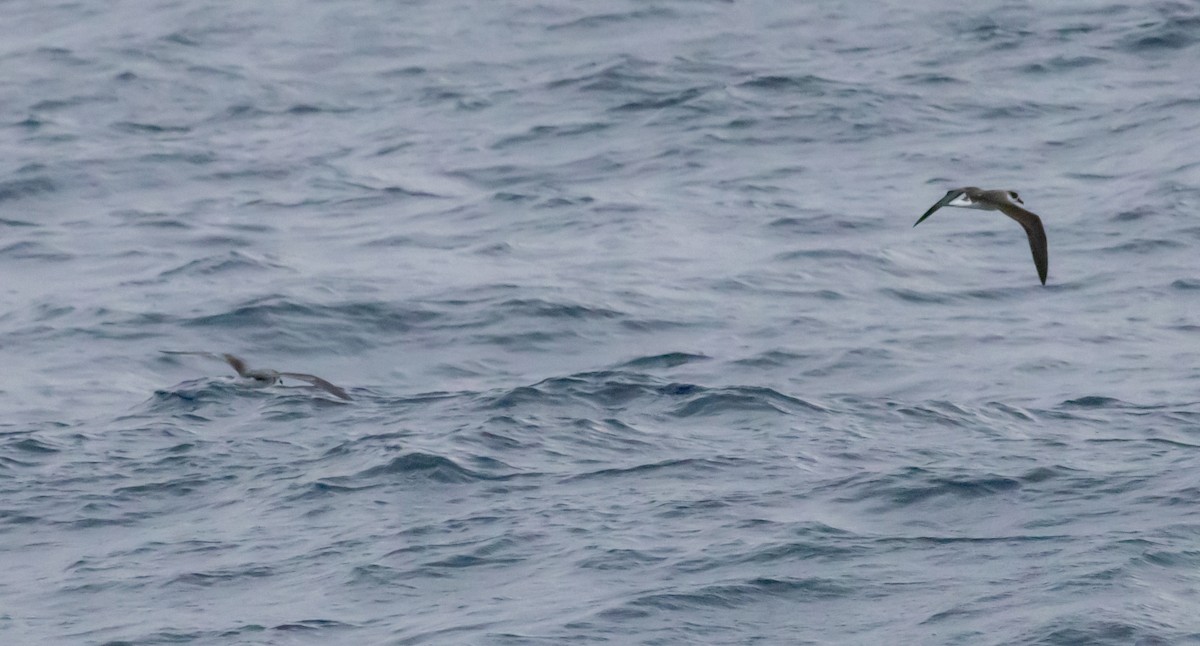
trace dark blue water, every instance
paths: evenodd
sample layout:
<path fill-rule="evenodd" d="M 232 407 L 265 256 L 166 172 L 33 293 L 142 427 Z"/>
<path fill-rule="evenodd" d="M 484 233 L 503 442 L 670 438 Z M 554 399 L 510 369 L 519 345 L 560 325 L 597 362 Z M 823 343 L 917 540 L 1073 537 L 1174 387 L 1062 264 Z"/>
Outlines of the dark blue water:
<path fill-rule="evenodd" d="M 17 0 L 0 4 L 0 636 L 3 644 L 1200 644 L 1200 80 L 1200 6 L 1190 2 L 707 2 L 168 2 L 52 3 Z M 1049 284 L 1040 286 L 1021 227 L 999 213 L 946 208 L 916 229 L 911 224 L 950 187 L 1015 189 L 1045 222 L 1050 244 Z M 256 366 L 316 374 L 350 391 L 348 403 L 294 381 L 252 389 L 221 362 L 159 350 L 234 352 Z"/>

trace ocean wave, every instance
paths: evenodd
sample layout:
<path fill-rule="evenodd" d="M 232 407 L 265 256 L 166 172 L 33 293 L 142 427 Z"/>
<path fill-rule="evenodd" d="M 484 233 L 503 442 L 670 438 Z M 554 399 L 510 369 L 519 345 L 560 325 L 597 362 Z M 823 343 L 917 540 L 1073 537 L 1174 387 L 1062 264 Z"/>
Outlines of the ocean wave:
<path fill-rule="evenodd" d="M 332 476 L 322 479 L 321 484 L 357 489 L 367 486 L 377 486 L 391 483 L 415 480 L 446 484 L 460 484 L 474 481 L 503 479 L 510 476 L 489 474 L 467 468 L 446 457 L 428 453 L 414 451 L 389 459 L 386 463 L 375 465 L 346 476 Z"/>
<path fill-rule="evenodd" d="M 47 177 L 31 177 L 33 178 L 16 179 L 4 181 L 0 181 L 0 202 L 14 201 L 55 192 L 58 188 L 56 182 Z"/>
<path fill-rule="evenodd" d="M 630 611 L 644 613 L 661 612 L 676 612 L 706 608 L 732 609 L 770 599 L 785 599 L 797 602 L 839 599 L 851 594 L 856 587 L 848 583 L 834 579 L 814 578 L 760 577 L 734 582 L 699 586 L 692 591 L 654 593 L 642 595 L 628 602 L 626 606 L 600 612 L 602 618 L 622 618 Z"/>

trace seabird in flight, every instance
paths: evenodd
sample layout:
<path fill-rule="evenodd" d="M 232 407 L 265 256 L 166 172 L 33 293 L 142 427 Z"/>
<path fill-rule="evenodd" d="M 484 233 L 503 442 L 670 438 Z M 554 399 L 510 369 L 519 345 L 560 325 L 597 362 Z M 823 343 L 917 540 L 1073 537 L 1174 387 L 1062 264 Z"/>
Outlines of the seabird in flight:
<path fill-rule="evenodd" d="M 1035 214 L 1020 206 L 1023 202 L 1015 191 L 1003 190 L 984 190 L 974 186 L 949 190 L 944 197 L 925 212 L 913 226 L 919 224 L 943 206 L 1000 211 L 1017 221 L 1025 229 L 1041 283 L 1045 284 L 1048 271 L 1048 255 L 1046 234 L 1041 219 Z"/>
<path fill-rule="evenodd" d="M 221 354 L 206 352 L 178 351 L 160 351 L 167 354 L 178 355 L 191 355 L 202 356 L 226 362 L 236 371 L 239 376 L 248 380 L 255 386 L 270 386 L 285 378 L 303 381 L 344 400 L 352 400 L 345 390 L 319 377 L 310 374 L 287 372 L 282 372 L 270 369 L 249 369 L 243 359 L 231 354 Z"/>

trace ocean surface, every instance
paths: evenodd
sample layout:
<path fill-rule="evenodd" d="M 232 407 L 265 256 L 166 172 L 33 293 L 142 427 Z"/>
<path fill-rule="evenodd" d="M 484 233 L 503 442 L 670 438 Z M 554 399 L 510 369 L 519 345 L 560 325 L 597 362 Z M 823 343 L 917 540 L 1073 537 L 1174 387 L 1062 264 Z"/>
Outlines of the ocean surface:
<path fill-rule="evenodd" d="M 1195 2 L 620 0 L 600 2 L 423 0 L 8 2 L 0 3 L 0 637 L 2 645 L 479 644 L 1200 644 L 1200 5 Z M 1014 189 L 1046 223 L 1050 280 L 1040 285 L 1022 228 L 1001 213 L 948 208 L 912 226 L 951 187 Z M 350 392 L 346 402 L 295 380 L 253 388 L 219 360 L 161 350 L 236 353 L 252 366 L 316 374 Z"/>

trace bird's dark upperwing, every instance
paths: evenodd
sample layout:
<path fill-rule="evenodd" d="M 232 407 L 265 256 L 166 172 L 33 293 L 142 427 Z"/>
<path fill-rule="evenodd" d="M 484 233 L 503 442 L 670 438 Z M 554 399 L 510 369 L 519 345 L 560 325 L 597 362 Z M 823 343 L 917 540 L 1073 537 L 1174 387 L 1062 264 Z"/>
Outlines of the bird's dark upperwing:
<path fill-rule="evenodd" d="M 225 362 L 231 366 L 239 376 L 245 377 L 247 370 L 245 362 L 240 358 L 230 354 L 221 354 L 209 352 L 197 351 L 169 351 L 163 350 L 162 353 L 176 355 L 189 355 L 205 357 Z"/>
<path fill-rule="evenodd" d="M 919 224 L 939 209 L 945 206 L 958 197 L 963 194 L 964 191 L 960 189 L 952 189 L 939 201 L 931 207 L 914 223 L 914 227 Z"/>
<path fill-rule="evenodd" d="M 351 401 L 352 399 L 345 390 L 321 378 L 310 374 L 298 373 L 282 372 L 278 374 L 282 377 L 294 379 L 307 382 L 344 400 Z"/>
<path fill-rule="evenodd" d="M 247 366 L 244 360 L 234 355 L 225 353 L 221 355 L 221 358 L 231 366 L 239 376 L 244 377 L 249 376 Z"/>
<path fill-rule="evenodd" d="M 1048 272 L 1048 246 L 1047 239 L 1041 219 L 1037 215 L 1014 204 L 1001 204 L 1000 210 L 1021 224 L 1027 234 L 1036 268 L 1042 284 L 1046 283 Z"/>

